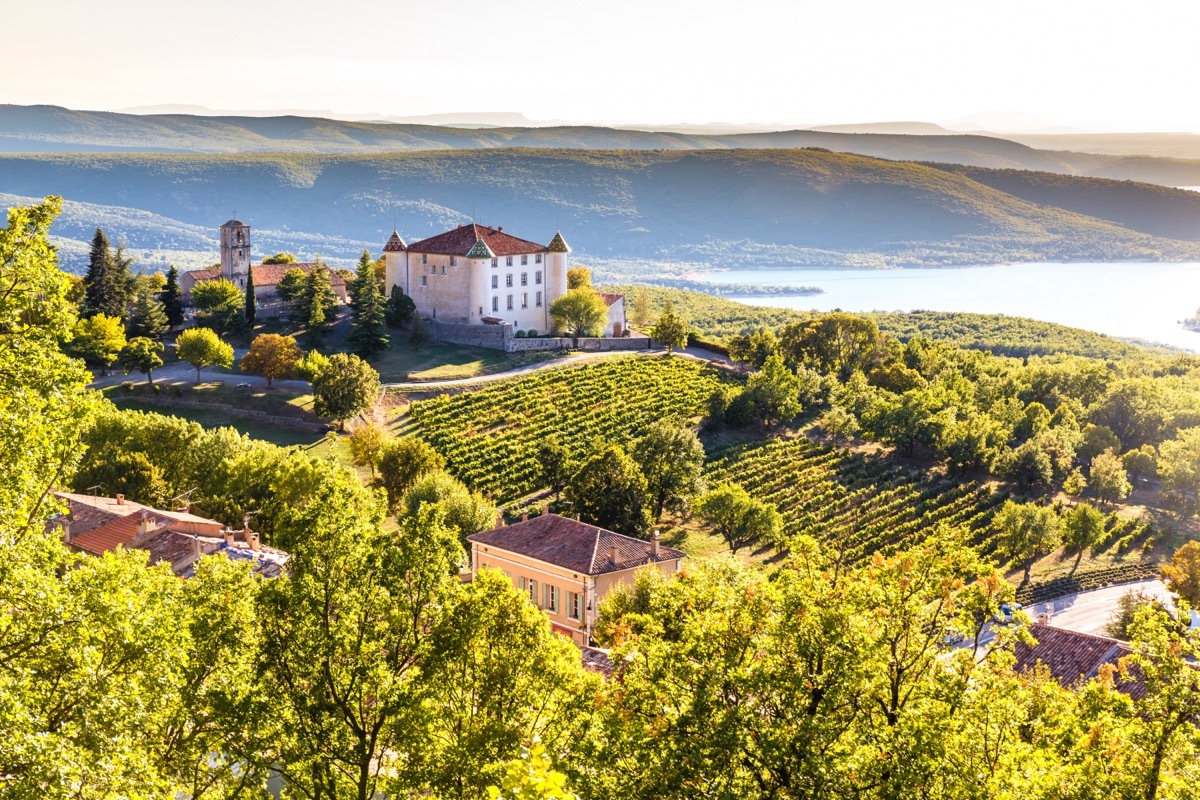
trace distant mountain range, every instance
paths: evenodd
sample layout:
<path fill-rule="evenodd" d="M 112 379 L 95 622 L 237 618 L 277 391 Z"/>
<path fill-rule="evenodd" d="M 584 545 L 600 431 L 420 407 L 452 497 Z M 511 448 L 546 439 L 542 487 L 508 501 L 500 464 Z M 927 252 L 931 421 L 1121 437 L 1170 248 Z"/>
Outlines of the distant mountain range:
<path fill-rule="evenodd" d="M 1124 141 L 1114 135 L 1015 135 L 1007 137 L 953 133 L 927 123 L 887 123 L 830 127 L 812 130 L 718 134 L 695 131 L 662 131 L 583 126 L 450 128 L 443 123 L 462 115 L 441 115 L 426 120 L 431 124 L 396 124 L 343 121 L 312 117 L 199 116 L 192 114 L 143 115 L 71 110 L 59 107 L 0 105 L 0 152 L 17 152 L 301 153 L 350 154 L 523 147 L 534 148 L 668 150 L 777 149 L 817 147 L 893 160 L 939 162 L 1000 169 L 1017 169 L 1155 183 L 1167 186 L 1200 186 L 1200 136 L 1164 134 L 1130 135 Z M 1082 146 L 1091 141 L 1108 154 L 1054 150 L 1060 141 Z M 1135 155 L 1137 141 L 1154 148 L 1154 157 Z M 512 114 L 499 114 L 498 123 L 511 119 Z"/>
<path fill-rule="evenodd" d="M 316 252 L 331 260 L 353 260 L 364 246 L 377 253 L 394 224 L 409 241 L 476 219 L 543 242 L 560 227 L 581 261 L 596 264 L 608 278 L 677 274 L 702 264 L 721 266 L 955 265 L 1040 260 L 1200 260 L 1200 195 L 1179 190 L 1049 173 L 1034 174 L 972 166 L 894 161 L 814 149 L 586 150 L 498 148 L 366 155 L 276 154 L 202 155 L 134 154 L 23 154 L 0 156 L 0 198 L 4 204 L 57 193 L 73 201 L 55 231 L 67 265 L 80 269 L 87 240 L 98 223 L 154 268 L 170 260 L 187 267 L 212 263 L 217 257 L 216 227 L 234 214 L 254 225 L 257 254 L 287 249 L 307 258 Z M 1021 146 L 993 140 L 1018 152 Z"/>

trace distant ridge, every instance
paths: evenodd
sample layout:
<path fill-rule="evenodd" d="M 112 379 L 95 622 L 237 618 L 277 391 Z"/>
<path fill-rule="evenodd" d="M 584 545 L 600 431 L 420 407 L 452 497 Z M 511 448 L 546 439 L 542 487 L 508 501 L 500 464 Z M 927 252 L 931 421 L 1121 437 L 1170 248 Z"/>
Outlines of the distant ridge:
<path fill-rule="evenodd" d="M 945 131 L 931 133 L 847 132 L 840 130 L 792 130 L 722 134 L 593 126 L 504 127 L 466 128 L 435 124 L 400 124 L 384 121 L 352 122 L 302 116 L 200 116 L 188 114 L 145 115 L 72 110 L 54 106 L 0 105 L 0 152 L 26 153 L 75 152 L 236 153 L 303 153 L 346 154 L 510 148 L 541 148 L 651 150 L 785 149 L 817 147 L 893 160 L 938 162 L 999 169 L 1019 169 L 1157 183 L 1169 186 L 1200 186 L 1200 137 L 1196 137 L 1196 160 L 1103 155 L 1040 149 L 1005 138 Z M 885 130 L 928 124 L 902 122 L 881 124 Z M 871 126 L 848 126 L 856 130 Z"/>

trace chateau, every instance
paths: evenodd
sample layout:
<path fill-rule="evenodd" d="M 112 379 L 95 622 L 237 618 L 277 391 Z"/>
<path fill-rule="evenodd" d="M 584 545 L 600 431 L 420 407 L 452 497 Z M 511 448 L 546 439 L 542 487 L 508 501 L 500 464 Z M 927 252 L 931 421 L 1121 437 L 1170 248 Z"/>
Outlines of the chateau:
<path fill-rule="evenodd" d="M 220 227 L 221 262 L 219 267 L 184 272 L 180 277 L 180 288 L 185 298 L 190 297 L 191 290 L 198 283 L 209 280 L 222 279 L 229 281 L 239 288 L 244 288 L 248 277 L 252 275 L 256 299 L 260 304 L 267 305 L 278 302 L 277 287 L 285 272 L 290 269 L 298 269 L 307 274 L 317 267 L 316 263 L 264 264 L 251 265 L 251 227 L 238 219 L 231 219 Z M 341 301 L 345 302 L 347 294 L 345 283 L 341 276 L 331 271 L 329 276 L 332 289 Z"/>
<path fill-rule="evenodd" d="M 465 324 L 511 324 L 514 330 L 548 332 L 552 327 L 549 305 L 567 292 L 567 255 L 571 250 L 559 232 L 547 246 L 519 238 L 496 228 L 470 224 L 408 245 L 395 231 L 383 248 L 386 264 L 386 292 L 396 285 L 413 299 L 419 316 L 443 322 Z"/>

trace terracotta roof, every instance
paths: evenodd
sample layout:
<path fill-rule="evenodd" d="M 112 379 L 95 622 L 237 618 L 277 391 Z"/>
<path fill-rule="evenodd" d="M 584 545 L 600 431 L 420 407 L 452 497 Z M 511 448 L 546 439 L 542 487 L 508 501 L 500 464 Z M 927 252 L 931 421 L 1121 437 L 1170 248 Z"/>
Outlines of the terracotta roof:
<path fill-rule="evenodd" d="M 397 252 L 406 250 L 406 245 L 403 239 L 398 233 L 398 231 L 394 230 L 391 236 L 383 248 L 383 252 Z"/>
<path fill-rule="evenodd" d="M 602 292 L 597 292 L 605 302 L 607 306 L 611 306 L 624 298 L 624 294 L 618 294 Z"/>
<path fill-rule="evenodd" d="M 607 651 L 577 644 L 581 652 L 582 663 L 585 670 L 598 674 L 607 679 L 611 677 L 614 670 L 614 665 Z"/>
<path fill-rule="evenodd" d="M 564 238 L 562 237 L 561 232 L 557 232 L 547 247 L 548 252 L 563 253 L 569 253 L 570 249 Z"/>
<path fill-rule="evenodd" d="M 1076 632 L 1037 623 L 1028 626 L 1037 643 L 1032 647 L 1019 642 L 1015 645 L 1014 653 L 1016 657 L 1015 669 L 1020 672 L 1032 669 L 1039 663 L 1044 664 L 1054 678 L 1065 687 L 1070 688 L 1092 679 L 1103 665 L 1111 664 L 1115 667 L 1119 659 L 1132 653 L 1129 646 L 1115 639 Z M 1144 687 L 1137 681 L 1119 684 L 1117 688 L 1137 699 L 1144 695 Z"/>
<path fill-rule="evenodd" d="M 472 250 L 478 240 L 483 240 L 488 248 L 497 256 L 504 256 L 547 252 L 546 246 L 512 236 L 503 232 L 501 228 L 495 229 L 470 223 L 452 230 L 411 244 L 408 248 L 409 252 L 429 253 L 465 256 Z"/>
<path fill-rule="evenodd" d="M 595 575 L 633 568 L 646 564 L 681 559 L 685 553 L 662 545 L 657 556 L 651 555 L 651 543 L 554 514 L 546 514 L 516 524 L 470 535 L 469 541 L 519 554 L 580 573 Z M 609 559 L 611 547 L 617 548 L 616 564 Z"/>
<path fill-rule="evenodd" d="M 190 535 L 169 530 L 163 530 L 138 543 L 135 547 L 149 552 L 149 564 L 152 566 L 164 561 L 170 564 L 174 572 L 179 573 L 195 559 L 197 537 Z"/>
<path fill-rule="evenodd" d="M 235 218 L 231 219 L 222 225 L 221 228 L 244 227 L 248 227 L 240 220 Z"/>
<path fill-rule="evenodd" d="M 276 286 L 289 269 L 298 269 L 307 275 L 315 268 L 316 263 L 304 263 L 276 264 L 260 264 L 251 266 L 252 275 L 255 287 Z M 221 278 L 221 268 L 204 269 L 186 272 L 197 282 Z M 345 285 L 343 278 L 336 272 L 329 270 L 329 275 L 331 286 L 336 287 Z"/>
<path fill-rule="evenodd" d="M 104 525 L 79 535 L 72 529 L 69 545 L 96 555 L 110 551 L 118 546 L 128 546 L 138 536 L 138 526 L 142 516 L 141 511 L 116 519 Z M 151 529 L 168 525 L 172 519 L 153 511 L 144 511 L 151 524 Z"/>

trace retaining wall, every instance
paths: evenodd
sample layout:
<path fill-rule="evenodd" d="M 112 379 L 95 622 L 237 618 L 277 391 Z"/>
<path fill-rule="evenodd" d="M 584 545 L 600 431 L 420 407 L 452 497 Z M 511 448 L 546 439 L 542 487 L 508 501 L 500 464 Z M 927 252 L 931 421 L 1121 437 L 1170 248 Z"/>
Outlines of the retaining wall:
<path fill-rule="evenodd" d="M 225 404 L 207 403 L 153 395 L 127 395 L 131 400 L 157 407 L 220 412 L 225 415 L 290 429 L 311 431 L 315 433 L 324 433 L 333 428 L 329 424 L 309 422 L 295 418 L 273 415 L 256 410 L 240 408 Z M 117 395 L 118 401 L 126 395 Z"/>
<path fill-rule="evenodd" d="M 645 337 L 593 338 L 589 337 L 574 338 L 570 337 L 541 337 L 519 338 L 515 336 L 511 324 L 479 325 L 441 322 L 427 319 L 426 323 L 434 339 L 444 342 L 514 352 L 546 351 L 575 349 L 592 352 L 654 349 L 657 345 L 652 339 Z"/>

